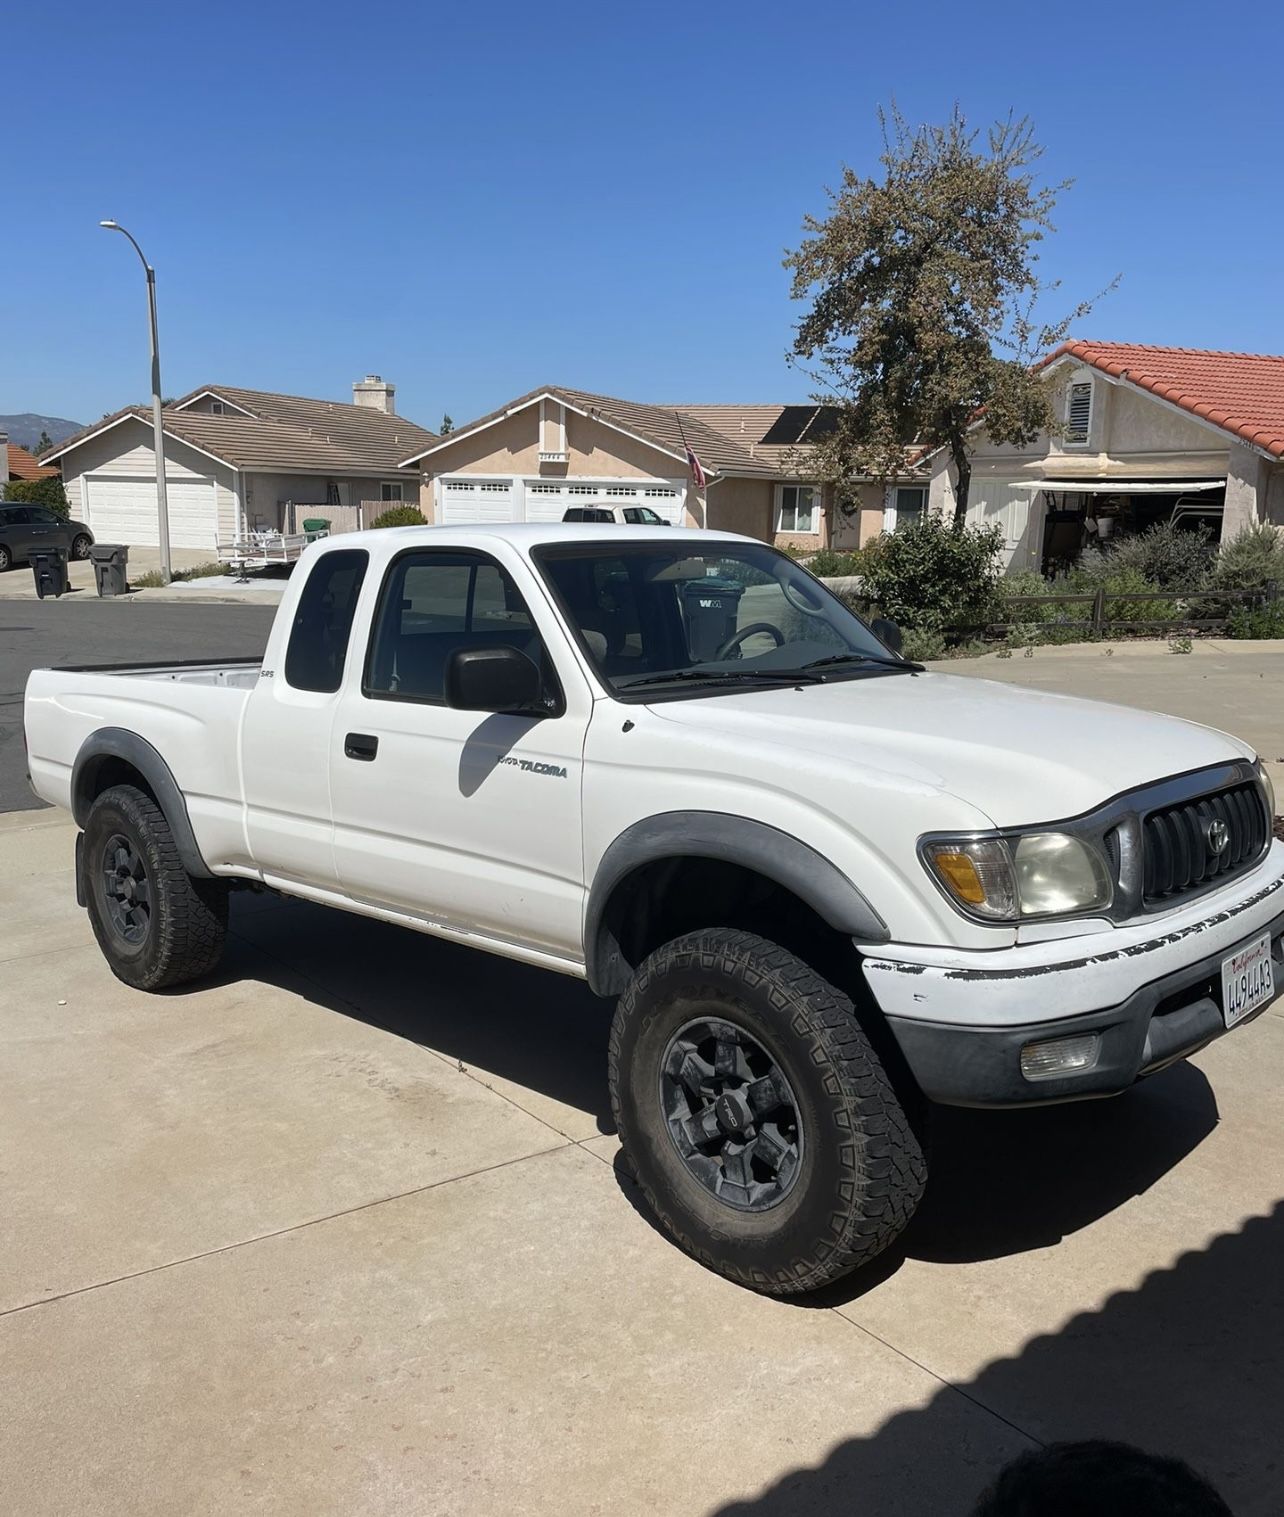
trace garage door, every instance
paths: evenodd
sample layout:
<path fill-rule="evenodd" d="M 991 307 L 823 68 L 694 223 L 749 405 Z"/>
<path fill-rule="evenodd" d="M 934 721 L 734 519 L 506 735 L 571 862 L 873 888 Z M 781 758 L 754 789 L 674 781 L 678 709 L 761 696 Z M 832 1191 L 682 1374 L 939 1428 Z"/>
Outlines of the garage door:
<path fill-rule="evenodd" d="M 626 485 L 609 481 L 560 484 L 543 481 L 527 481 L 525 485 L 526 520 L 533 522 L 560 522 L 567 508 L 600 502 L 625 507 L 649 507 L 671 525 L 681 525 L 683 506 L 682 495 L 675 487 L 659 484 Z"/>
<path fill-rule="evenodd" d="M 1026 482 L 997 479 L 978 479 L 974 477 L 969 491 L 968 522 L 975 525 L 998 525 L 1003 532 L 1005 568 L 1013 572 L 1039 568 L 1043 511 L 1034 501 L 1034 493 Z"/>
<path fill-rule="evenodd" d="M 98 541 L 144 546 L 159 545 L 155 478 L 86 477 L 86 520 Z M 188 477 L 166 480 L 170 546 L 214 550 L 217 546 L 217 510 L 213 479 Z"/>
<path fill-rule="evenodd" d="M 442 496 L 442 524 L 449 526 L 476 522 L 493 523 L 511 522 L 516 518 L 514 492 L 511 480 L 497 481 L 475 480 L 445 480 Z"/>

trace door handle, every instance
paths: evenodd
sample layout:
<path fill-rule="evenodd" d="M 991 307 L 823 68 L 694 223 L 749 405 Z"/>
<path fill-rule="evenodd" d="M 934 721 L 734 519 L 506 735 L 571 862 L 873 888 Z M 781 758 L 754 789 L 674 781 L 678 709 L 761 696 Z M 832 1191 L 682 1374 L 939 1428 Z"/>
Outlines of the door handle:
<path fill-rule="evenodd" d="M 344 743 L 344 755 L 351 759 L 363 761 L 374 761 L 378 750 L 378 738 L 373 735 L 352 732 L 346 735 Z"/>

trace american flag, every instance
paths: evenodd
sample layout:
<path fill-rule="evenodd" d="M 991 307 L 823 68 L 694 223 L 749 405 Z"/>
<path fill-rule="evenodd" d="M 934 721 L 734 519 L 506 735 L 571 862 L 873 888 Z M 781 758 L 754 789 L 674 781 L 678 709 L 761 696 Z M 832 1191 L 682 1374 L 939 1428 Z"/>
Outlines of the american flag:
<path fill-rule="evenodd" d="M 693 482 L 697 488 L 704 488 L 707 482 L 707 477 L 699 460 L 692 447 L 687 443 L 686 450 L 686 457 Z"/>

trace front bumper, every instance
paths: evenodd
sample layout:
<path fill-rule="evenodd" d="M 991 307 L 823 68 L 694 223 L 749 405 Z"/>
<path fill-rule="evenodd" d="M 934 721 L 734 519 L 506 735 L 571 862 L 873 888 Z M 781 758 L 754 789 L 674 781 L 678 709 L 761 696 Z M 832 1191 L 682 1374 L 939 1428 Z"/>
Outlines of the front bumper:
<path fill-rule="evenodd" d="M 1269 932 L 1277 989 L 1284 987 L 1284 849 L 1277 843 L 1259 868 L 1189 911 L 1150 925 L 1149 934 L 1122 929 L 987 953 L 942 953 L 919 949 L 893 959 L 888 950 L 864 959 L 865 976 L 924 1095 L 943 1104 L 986 1106 L 1045 1104 L 1119 1093 L 1141 1078 L 1197 1051 L 1224 1033 L 1221 966 L 1225 957 Z M 1099 1034 L 1099 1054 L 1089 1070 L 1031 1081 L 1021 1072 L 1020 1055 L 1025 1045 L 1087 1033 Z"/>

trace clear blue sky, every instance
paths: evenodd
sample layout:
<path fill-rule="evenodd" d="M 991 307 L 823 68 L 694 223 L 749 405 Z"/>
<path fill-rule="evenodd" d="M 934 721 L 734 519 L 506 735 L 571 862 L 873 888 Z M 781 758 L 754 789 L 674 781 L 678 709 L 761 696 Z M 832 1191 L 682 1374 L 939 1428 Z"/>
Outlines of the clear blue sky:
<path fill-rule="evenodd" d="M 395 379 L 402 414 L 434 428 L 445 410 L 458 422 L 548 381 L 640 399 L 744 401 L 805 398 L 808 383 L 784 359 L 796 315 L 779 260 L 844 163 L 872 168 L 878 148 L 876 105 L 895 97 L 910 120 L 945 118 L 955 98 L 977 125 L 1012 110 L 1033 115 L 1049 177 L 1074 176 L 1043 269 L 1064 279 L 1067 302 L 1124 276 L 1081 331 L 1102 338 L 1284 352 L 1281 10 L 1268 2 L 1227 7 L 1133 0 L 1073 6 L 809 3 L 489 3 L 137 4 L 45 3 L 8 7 L 0 33 L 7 193 L 0 217 L 0 413 L 30 410 L 88 420 L 147 393 L 144 284 L 131 248 L 96 223 L 113 215 L 134 232 L 158 269 L 165 391 L 175 395 L 208 380 L 341 399 L 367 370 Z"/>

